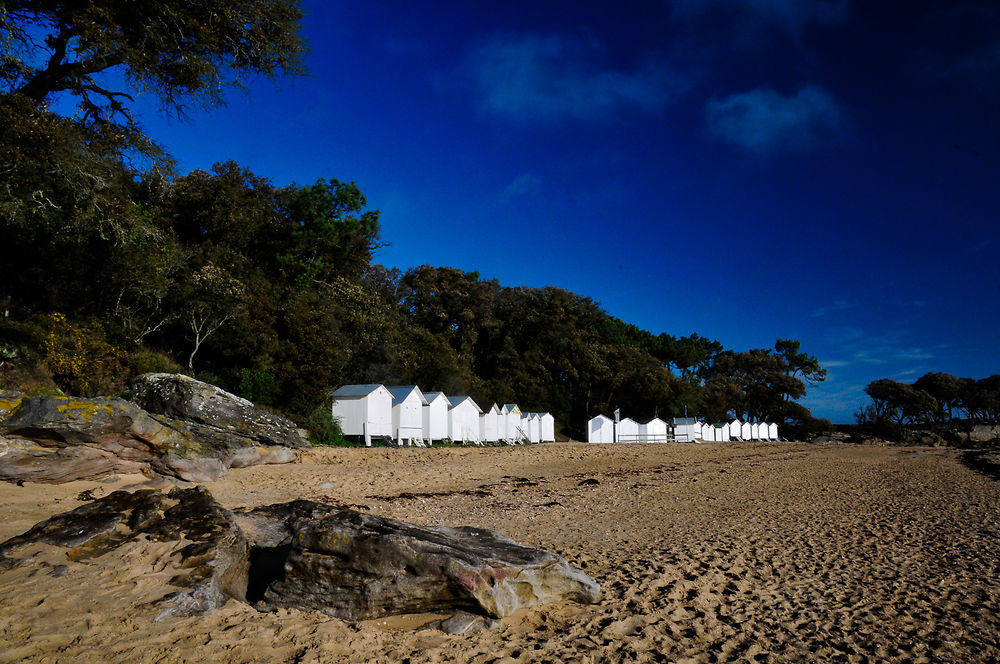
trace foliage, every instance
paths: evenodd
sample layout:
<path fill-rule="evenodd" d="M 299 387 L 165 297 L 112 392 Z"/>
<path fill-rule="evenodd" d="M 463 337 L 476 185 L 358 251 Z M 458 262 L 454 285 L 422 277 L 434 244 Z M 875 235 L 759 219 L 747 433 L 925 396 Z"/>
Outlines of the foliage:
<path fill-rule="evenodd" d="M 357 279 L 364 273 L 376 248 L 379 227 L 377 211 L 365 211 L 366 199 L 355 183 L 346 184 L 335 180 L 328 182 L 320 178 L 314 185 L 288 188 L 283 191 L 283 205 L 291 225 L 291 232 L 285 236 L 283 244 L 277 251 L 277 259 L 286 273 L 286 278 L 299 293 L 315 281 L 331 282 L 337 276 Z"/>
<path fill-rule="evenodd" d="M 265 371 L 242 368 L 236 371 L 238 383 L 237 393 L 241 396 L 257 405 L 272 405 L 280 392 L 280 387 L 274 377 Z"/>
<path fill-rule="evenodd" d="M 977 380 L 970 378 L 957 378 L 949 374 L 938 372 L 931 372 L 921 377 L 911 385 L 886 378 L 873 381 L 865 389 L 872 402 L 865 405 L 855 414 L 858 424 L 869 428 L 883 426 L 887 423 L 900 427 L 904 425 L 948 421 L 963 411 L 969 420 L 995 422 L 1000 420 L 1000 374 Z"/>
<path fill-rule="evenodd" d="M 310 442 L 316 445 L 345 446 L 353 446 L 353 444 L 345 439 L 339 420 L 332 416 L 331 404 L 327 401 L 316 407 L 310 412 L 305 421 L 305 426 L 310 432 Z"/>
<path fill-rule="evenodd" d="M 69 323 L 62 313 L 53 313 L 50 318 L 50 329 L 42 345 L 45 361 L 58 384 L 66 391 L 76 395 L 91 396 L 101 392 L 106 393 L 118 391 L 124 381 L 127 355 L 123 350 L 108 343 L 100 323 L 94 320 L 79 326 Z"/>
<path fill-rule="evenodd" d="M 132 374 L 139 375 L 146 373 L 180 373 L 184 370 L 174 359 L 164 352 L 145 348 L 129 353 L 128 359 Z"/>
<path fill-rule="evenodd" d="M 20 320 L 5 316 L 0 318 L 0 389 L 17 389 L 29 395 L 58 394 L 60 390 L 53 380 L 51 373 L 45 363 L 41 361 L 40 350 L 46 335 L 47 318 L 40 320 L 33 316 Z"/>
<path fill-rule="evenodd" d="M 913 387 L 930 395 L 935 401 L 932 417 L 936 421 L 944 421 L 952 418 L 955 407 L 960 403 L 959 393 L 960 387 L 959 380 L 952 375 L 940 372 L 930 372 L 921 377 L 914 383 Z"/>
<path fill-rule="evenodd" d="M 5 88 L 41 104 L 55 93 L 68 92 L 78 98 L 84 121 L 102 123 L 123 118 L 132 125 L 130 110 L 131 94 L 114 89 L 104 73 L 112 69 L 123 74 L 134 90 L 158 95 L 165 105 L 180 112 L 189 101 L 206 107 L 220 103 L 223 85 L 238 85 L 254 75 L 275 78 L 282 74 L 302 71 L 299 60 L 305 48 L 297 30 L 301 14 L 297 0 L 161 0 L 157 2 L 136 2 L 129 0 L 96 0 L 89 2 L 53 2 L 45 0 L 8 0 L 0 13 L 0 40 L 4 48 L 0 79 Z"/>
<path fill-rule="evenodd" d="M 812 384 L 825 380 L 826 373 L 815 358 L 800 352 L 800 342 L 778 339 L 773 351 L 768 349 L 752 349 L 746 352 L 723 351 L 716 356 L 711 366 L 705 370 L 705 389 L 712 415 L 719 419 L 725 414 L 746 421 L 804 422 L 811 418 L 810 412 L 794 400 L 805 396 L 807 383 Z"/>

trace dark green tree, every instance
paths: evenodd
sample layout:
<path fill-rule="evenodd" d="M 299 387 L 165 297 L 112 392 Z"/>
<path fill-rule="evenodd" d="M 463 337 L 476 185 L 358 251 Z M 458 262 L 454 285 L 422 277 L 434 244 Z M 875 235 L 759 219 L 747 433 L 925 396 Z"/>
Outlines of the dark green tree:
<path fill-rule="evenodd" d="M 978 380 L 970 378 L 959 378 L 959 395 L 961 406 L 966 412 L 970 419 L 994 422 L 1000 420 L 1000 373 Z"/>
<path fill-rule="evenodd" d="M 811 417 L 807 409 L 795 401 L 806 395 L 807 381 L 816 382 L 824 379 L 826 373 L 815 359 L 799 351 L 799 341 L 777 340 L 774 352 L 768 349 L 755 349 L 745 352 L 724 351 L 716 355 L 710 368 L 705 371 L 705 387 L 706 403 L 717 417 L 723 406 L 728 414 L 745 421 L 753 419 L 780 423 L 802 422 L 804 417 Z"/>
<path fill-rule="evenodd" d="M 300 72 L 304 44 L 298 32 L 301 15 L 297 0 L 166 0 L 142 3 L 131 0 L 93 0 L 85 2 L 46 0 L 7 0 L 0 12 L 0 43 L 3 49 L 0 64 L 0 80 L 6 91 L 19 94 L 39 105 L 61 92 L 78 97 L 85 122 L 122 121 L 133 124 L 129 107 L 133 91 L 156 94 L 168 108 L 181 112 L 189 102 L 206 107 L 221 103 L 224 86 L 240 86 L 252 77 L 262 76 L 274 79 L 283 74 Z M 102 74 L 114 69 L 122 72 L 130 85 L 130 91 L 115 89 Z"/>
<path fill-rule="evenodd" d="M 825 380 L 827 375 L 827 370 L 820 366 L 818 359 L 801 351 L 801 342 L 795 340 L 777 339 L 774 348 L 777 354 L 784 358 L 786 366 L 786 372 L 789 376 L 803 380 L 808 385 L 813 386 Z"/>
<path fill-rule="evenodd" d="M 938 404 L 931 395 L 908 384 L 886 378 L 871 382 L 864 390 L 873 401 L 862 415 L 862 419 L 875 424 L 888 422 L 901 426 L 907 423 L 924 422 L 932 418 Z"/>
<path fill-rule="evenodd" d="M 378 211 L 365 210 L 367 201 L 356 184 L 322 179 L 312 185 L 300 187 L 290 187 L 282 191 L 283 207 L 288 217 L 288 230 L 273 249 L 287 280 L 300 292 L 314 282 L 329 282 L 338 276 L 359 279 L 368 267 L 378 243 L 379 228 Z"/>
<path fill-rule="evenodd" d="M 920 377 L 913 385 L 916 389 L 922 390 L 931 395 L 936 400 L 936 407 L 934 411 L 934 419 L 940 421 L 952 418 L 954 408 L 959 400 L 959 380 L 954 376 L 941 372 L 930 372 Z"/>

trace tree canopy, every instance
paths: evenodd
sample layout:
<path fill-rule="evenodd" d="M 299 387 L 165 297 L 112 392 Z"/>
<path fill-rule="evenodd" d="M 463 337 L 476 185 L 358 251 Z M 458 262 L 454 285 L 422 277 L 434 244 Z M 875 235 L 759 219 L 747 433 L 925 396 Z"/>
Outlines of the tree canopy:
<path fill-rule="evenodd" d="M 54 1 L 48 0 L 8 0 L 0 12 L 0 40 L 3 46 L 0 79 L 6 89 L 40 104 L 61 91 L 77 96 L 85 120 L 96 121 L 126 118 L 131 125 L 132 92 L 117 90 L 103 74 L 118 69 L 135 91 L 158 96 L 166 106 L 182 113 L 187 103 L 209 106 L 221 103 L 223 86 L 240 85 L 252 76 L 272 77 L 301 71 L 301 57 L 305 47 L 297 29 L 302 16 L 297 0 L 167 0 L 152 2 L 125 0 Z"/>
<path fill-rule="evenodd" d="M 872 401 L 856 413 L 857 422 L 862 425 L 890 423 L 899 426 L 907 424 L 925 424 L 931 422 L 944 422 L 961 416 L 974 421 L 997 421 L 1000 417 L 1000 374 L 980 379 L 960 378 L 941 372 L 931 372 L 922 376 L 911 385 L 886 378 L 870 382 L 865 391 Z"/>

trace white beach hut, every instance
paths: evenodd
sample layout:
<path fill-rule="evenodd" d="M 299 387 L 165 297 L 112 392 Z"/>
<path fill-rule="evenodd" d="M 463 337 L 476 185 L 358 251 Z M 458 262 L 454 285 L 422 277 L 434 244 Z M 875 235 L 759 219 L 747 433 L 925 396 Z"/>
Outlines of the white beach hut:
<path fill-rule="evenodd" d="M 707 440 L 706 436 L 710 433 L 706 430 L 710 427 L 705 422 L 697 421 L 695 427 L 695 440 L 699 441 L 703 441 Z"/>
<path fill-rule="evenodd" d="M 760 424 L 756 422 L 751 424 L 751 439 L 757 441 L 761 440 Z"/>
<path fill-rule="evenodd" d="M 738 418 L 729 423 L 729 432 L 731 440 L 743 440 L 742 435 L 742 425 Z"/>
<path fill-rule="evenodd" d="M 630 418 L 626 417 L 621 419 L 618 423 L 616 433 L 616 442 L 621 443 L 632 443 L 637 442 L 639 435 L 639 424 Z"/>
<path fill-rule="evenodd" d="M 454 442 L 480 442 L 480 434 L 479 417 L 482 413 L 481 409 L 469 396 L 452 396 L 447 398 L 451 405 L 448 410 L 449 436 Z"/>
<path fill-rule="evenodd" d="M 667 442 L 667 422 L 657 417 L 655 417 L 644 422 L 638 423 L 638 438 L 640 442 L 655 443 L 663 443 Z"/>
<path fill-rule="evenodd" d="M 540 438 L 541 442 L 555 442 L 554 425 L 554 418 L 548 411 L 543 413 L 539 413 L 540 429 Z"/>
<path fill-rule="evenodd" d="M 440 441 L 448 438 L 448 410 L 451 404 L 443 392 L 430 392 L 423 395 L 428 403 L 422 407 L 422 422 L 423 438 L 427 441 Z"/>
<path fill-rule="evenodd" d="M 743 422 L 741 425 L 741 431 L 740 436 L 743 441 L 748 441 L 752 440 L 752 425 L 748 422 Z"/>
<path fill-rule="evenodd" d="M 526 434 L 522 431 L 521 424 L 521 412 L 517 404 L 504 404 L 500 411 L 503 429 L 503 437 L 509 442 L 523 442 L 526 438 Z"/>
<path fill-rule="evenodd" d="M 502 437 L 500 433 L 500 409 L 494 402 L 489 409 L 480 416 L 480 440 L 484 442 L 496 442 Z"/>
<path fill-rule="evenodd" d="M 612 419 L 600 413 L 588 422 L 588 443 L 614 443 L 614 423 Z"/>
<path fill-rule="evenodd" d="M 717 440 L 716 435 L 716 430 L 715 426 L 707 423 L 703 423 L 701 427 L 701 439 L 707 442 L 714 442 Z"/>
<path fill-rule="evenodd" d="M 538 413 L 524 413 L 522 419 L 522 426 L 527 434 L 527 441 L 531 443 L 541 443 L 541 425 L 540 418 Z"/>
<path fill-rule="evenodd" d="M 776 423 L 768 423 L 768 433 L 767 438 L 772 441 L 779 441 L 778 428 Z"/>
<path fill-rule="evenodd" d="M 715 424 L 715 432 L 716 436 L 715 438 L 717 442 L 728 442 L 731 440 L 730 431 L 730 423 L 725 422 Z"/>
<path fill-rule="evenodd" d="M 672 425 L 674 436 L 676 442 L 695 442 L 701 435 L 701 430 L 700 423 L 694 418 L 673 418 Z"/>
<path fill-rule="evenodd" d="M 388 390 L 392 396 L 392 422 L 394 437 L 401 446 L 404 441 L 410 444 L 423 441 L 423 406 L 428 404 L 426 398 L 416 385 L 408 386 L 388 386 Z"/>
<path fill-rule="evenodd" d="M 393 397 L 387 388 L 380 384 L 365 384 L 361 385 L 344 385 L 332 393 L 332 416 L 339 421 L 344 434 L 351 436 L 364 436 L 366 445 L 370 446 L 372 437 L 392 437 L 393 433 L 392 403 Z"/>

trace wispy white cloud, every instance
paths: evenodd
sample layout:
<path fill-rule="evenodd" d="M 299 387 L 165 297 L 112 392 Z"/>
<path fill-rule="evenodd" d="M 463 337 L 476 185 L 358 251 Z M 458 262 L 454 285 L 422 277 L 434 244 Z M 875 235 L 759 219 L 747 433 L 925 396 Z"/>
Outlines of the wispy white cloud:
<path fill-rule="evenodd" d="M 896 359 L 907 360 L 915 360 L 932 359 L 936 356 L 930 350 L 918 347 L 911 347 L 909 348 L 902 348 L 896 349 L 894 356 Z"/>
<path fill-rule="evenodd" d="M 533 173 L 524 173 L 519 175 L 509 184 L 504 189 L 500 195 L 502 201 L 507 202 L 524 197 L 533 196 L 537 194 L 541 191 L 541 178 L 537 175 Z"/>
<path fill-rule="evenodd" d="M 743 29 L 771 29 L 783 31 L 798 41 L 807 24 L 834 25 L 842 23 L 847 20 L 849 12 L 849 0 L 678 0 L 674 5 L 674 16 L 688 17 L 702 14 L 716 10 L 721 10 Z"/>
<path fill-rule="evenodd" d="M 995 243 L 995 238 L 985 238 L 972 245 L 972 249 L 973 253 L 979 254 L 983 252 Z"/>
<path fill-rule="evenodd" d="M 606 50 L 596 39 L 559 34 L 498 34 L 470 51 L 466 61 L 466 71 L 477 93 L 480 109 L 483 113 L 519 122 L 554 122 L 570 119 L 589 122 L 613 121 L 626 109 L 654 112 L 664 109 L 687 84 L 662 64 L 649 64 L 629 71 L 605 66 Z"/>
<path fill-rule="evenodd" d="M 836 326 L 828 329 L 826 335 L 826 342 L 836 345 L 842 345 L 857 341 L 865 337 L 865 331 L 859 327 L 847 326 Z"/>
<path fill-rule="evenodd" d="M 1000 70 L 1000 41 L 978 47 L 961 57 L 949 61 L 939 60 L 931 66 L 931 72 L 941 78 L 949 78 L 959 80 L 978 88 L 985 89 L 990 86 L 996 75 Z"/>
<path fill-rule="evenodd" d="M 848 132 L 849 122 L 846 110 L 829 92 L 818 86 L 806 86 L 793 95 L 783 95 L 770 88 L 761 88 L 708 101 L 706 112 L 707 126 L 710 135 L 758 154 L 764 155 L 781 150 L 808 150 L 843 138 Z"/>
<path fill-rule="evenodd" d="M 847 423 L 853 421 L 853 414 L 867 398 L 864 392 L 865 385 L 860 383 L 843 384 L 827 382 L 818 385 L 810 390 L 806 397 L 802 399 L 802 403 L 815 412 L 830 413 L 836 423 Z"/>
<path fill-rule="evenodd" d="M 848 310 L 854 307 L 854 304 L 846 300 L 838 300 L 829 305 L 815 309 L 812 313 L 810 317 L 821 317 L 833 312 Z"/>
<path fill-rule="evenodd" d="M 850 362 L 843 360 L 829 360 L 825 361 L 821 361 L 820 365 L 825 368 L 836 368 L 850 365 Z"/>
<path fill-rule="evenodd" d="M 935 358 L 935 353 L 930 349 L 919 347 L 902 347 L 883 343 L 879 338 L 873 338 L 866 347 L 854 352 L 853 359 L 859 362 L 874 364 L 884 364 L 888 362 L 927 360 Z"/>
<path fill-rule="evenodd" d="M 855 361 L 873 364 L 883 364 L 887 361 L 885 355 L 875 350 L 870 350 L 866 349 L 857 351 L 853 354 L 853 358 Z"/>

